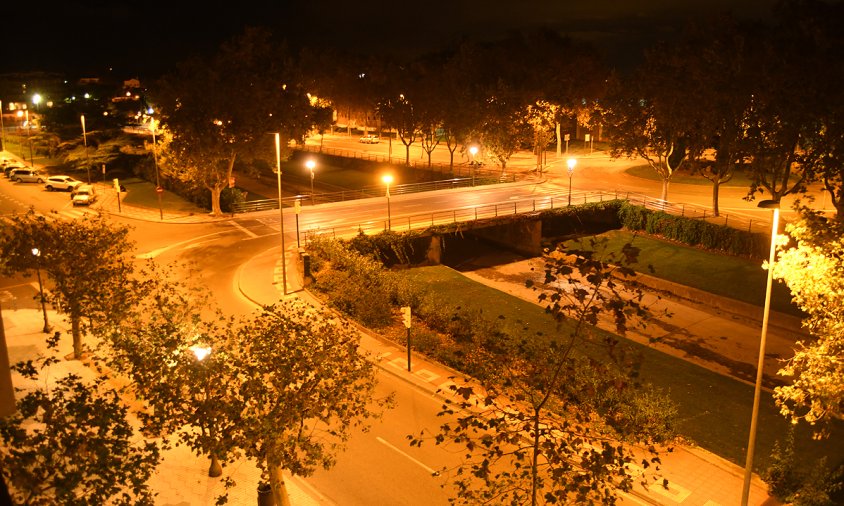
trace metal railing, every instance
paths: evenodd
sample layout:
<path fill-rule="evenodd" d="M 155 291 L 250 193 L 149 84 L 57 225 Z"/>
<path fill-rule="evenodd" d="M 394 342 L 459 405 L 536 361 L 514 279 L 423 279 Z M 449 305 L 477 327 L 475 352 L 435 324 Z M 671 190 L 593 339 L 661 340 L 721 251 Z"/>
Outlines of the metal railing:
<path fill-rule="evenodd" d="M 511 183 L 517 181 L 516 174 L 508 174 L 503 176 L 487 176 L 471 178 L 457 178 L 427 182 L 396 185 L 390 187 L 391 195 L 398 195 L 467 187 L 487 185 L 505 183 Z M 356 190 L 348 190 L 310 195 L 297 195 L 282 198 L 282 206 L 287 207 L 293 207 L 298 200 L 301 205 L 312 205 L 346 201 L 385 196 L 386 189 L 384 185 L 366 187 Z M 278 199 L 262 199 L 233 204 L 232 208 L 233 212 L 238 213 L 252 212 L 273 209 L 278 209 Z"/>
<path fill-rule="evenodd" d="M 568 191 L 512 201 L 461 207 L 447 210 L 404 216 L 393 216 L 391 222 L 393 231 L 407 231 L 427 228 L 432 226 L 468 222 L 483 219 L 524 214 L 576 205 L 622 199 L 645 208 L 694 219 L 700 219 L 711 223 L 754 232 L 769 233 L 771 222 L 763 219 L 754 219 L 739 215 L 722 214 L 716 217 L 711 210 L 703 206 L 667 202 L 640 194 L 631 193 L 578 191 L 572 193 L 570 201 Z M 336 237 L 355 235 L 359 233 L 374 234 L 387 229 L 387 220 L 374 220 L 352 225 L 327 229 L 316 227 L 304 231 L 305 235 L 328 233 Z"/>

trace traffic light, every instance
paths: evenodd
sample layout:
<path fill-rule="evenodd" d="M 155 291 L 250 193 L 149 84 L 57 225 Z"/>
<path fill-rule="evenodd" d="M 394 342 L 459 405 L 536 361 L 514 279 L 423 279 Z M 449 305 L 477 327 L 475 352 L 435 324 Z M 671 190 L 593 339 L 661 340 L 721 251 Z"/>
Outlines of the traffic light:
<path fill-rule="evenodd" d="M 411 324 L 411 308 L 408 306 L 403 306 L 401 309 L 403 318 L 403 322 L 406 328 L 410 330 Z"/>

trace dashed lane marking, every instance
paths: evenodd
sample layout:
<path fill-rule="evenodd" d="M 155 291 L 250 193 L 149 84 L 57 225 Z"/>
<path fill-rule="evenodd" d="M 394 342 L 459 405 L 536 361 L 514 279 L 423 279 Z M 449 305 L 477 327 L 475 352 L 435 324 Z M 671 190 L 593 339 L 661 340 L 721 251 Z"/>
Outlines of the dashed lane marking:
<path fill-rule="evenodd" d="M 431 474 L 434 475 L 439 474 L 435 470 L 426 465 L 388 442 L 380 437 L 376 437 L 376 440 L 394 451 L 408 459 L 412 462 L 418 465 Z"/>

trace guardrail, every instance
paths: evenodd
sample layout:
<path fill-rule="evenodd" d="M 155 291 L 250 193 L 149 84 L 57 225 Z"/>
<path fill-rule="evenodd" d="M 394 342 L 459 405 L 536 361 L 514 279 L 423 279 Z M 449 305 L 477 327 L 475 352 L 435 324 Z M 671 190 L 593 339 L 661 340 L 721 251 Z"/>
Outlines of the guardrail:
<path fill-rule="evenodd" d="M 533 213 L 539 211 L 590 203 L 621 199 L 650 209 L 745 230 L 765 233 L 770 231 L 771 222 L 763 219 L 756 219 L 734 214 L 723 214 L 716 217 L 709 208 L 697 205 L 673 203 L 635 193 L 572 191 L 549 194 L 539 197 L 496 203 L 461 207 L 442 211 L 404 216 L 394 216 L 391 220 L 392 230 L 401 231 L 426 228 L 430 226 L 472 221 L 503 216 Z M 328 233 L 336 237 L 355 235 L 359 233 L 372 234 L 388 229 L 387 220 L 373 220 L 345 227 L 325 229 L 318 227 L 304 231 L 306 237 L 315 234 Z"/>
<path fill-rule="evenodd" d="M 429 182 L 394 185 L 390 187 L 390 195 L 400 195 L 447 189 L 516 182 L 516 174 L 506 174 L 508 175 L 487 176 L 471 178 L 456 178 Z M 301 205 L 314 205 L 385 196 L 386 190 L 385 185 L 365 187 L 357 190 L 348 190 L 310 195 L 299 195 L 282 198 L 282 206 L 287 207 L 293 207 L 298 200 Z M 261 211 L 271 209 L 278 209 L 278 199 L 268 199 L 264 200 L 255 200 L 237 203 L 232 206 L 233 212 L 238 213 Z"/>

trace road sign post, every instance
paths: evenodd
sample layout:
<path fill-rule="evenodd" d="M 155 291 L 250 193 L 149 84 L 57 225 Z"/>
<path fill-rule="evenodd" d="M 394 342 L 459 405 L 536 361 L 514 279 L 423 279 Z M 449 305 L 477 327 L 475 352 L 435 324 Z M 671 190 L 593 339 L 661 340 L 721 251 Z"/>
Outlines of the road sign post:
<path fill-rule="evenodd" d="M 163 220 L 162 193 L 163 195 L 164 190 L 161 186 L 157 186 L 156 189 L 157 198 L 160 212 L 160 219 Z"/>
<path fill-rule="evenodd" d="M 401 309 L 403 317 L 403 322 L 407 330 L 407 369 L 409 373 L 411 370 L 411 307 L 407 306 L 403 306 Z"/>

